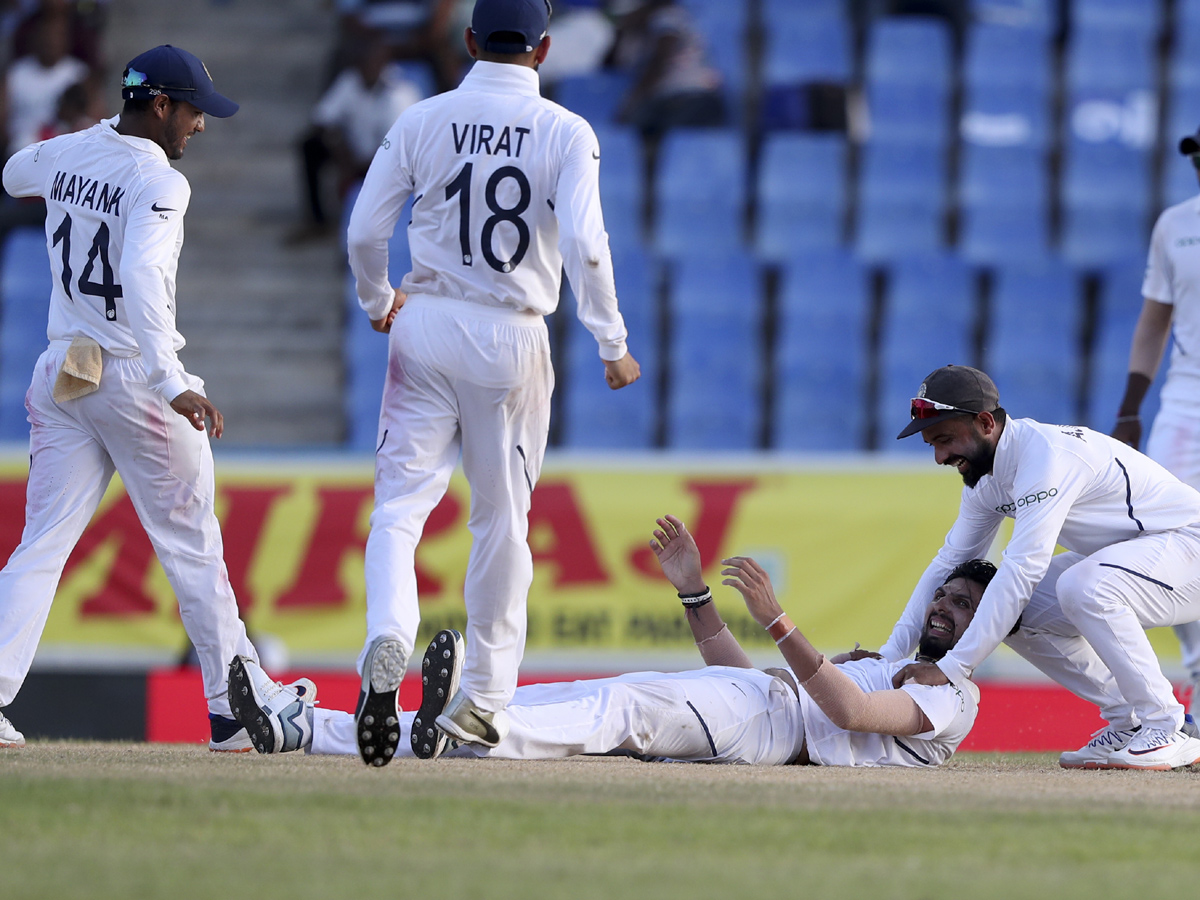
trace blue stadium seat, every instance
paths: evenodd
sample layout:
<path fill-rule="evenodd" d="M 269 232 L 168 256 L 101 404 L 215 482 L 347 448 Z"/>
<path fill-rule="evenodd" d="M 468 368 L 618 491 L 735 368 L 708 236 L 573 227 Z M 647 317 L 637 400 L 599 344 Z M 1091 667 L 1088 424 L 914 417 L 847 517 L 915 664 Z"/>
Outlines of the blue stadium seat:
<path fill-rule="evenodd" d="M 605 224 L 612 248 L 638 248 L 644 244 L 643 209 L 643 168 L 641 148 L 637 134 L 632 129 L 613 128 L 596 130 L 601 150 L 599 180 Z"/>
<path fill-rule="evenodd" d="M 746 185 L 745 162 L 741 135 L 735 131 L 717 130 L 679 129 L 668 133 L 662 143 L 654 191 L 656 201 L 655 246 L 664 256 L 675 257 L 689 253 L 710 254 L 740 249 L 742 245 L 742 224 Z"/>
<path fill-rule="evenodd" d="M 628 73 L 614 70 L 602 70 L 591 74 L 566 77 L 559 81 L 554 94 L 556 102 L 586 119 L 596 128 L 611 127 L 615 121 L 615 114 L 631 84 L 632 80 Z"/>
<path fill-rule="evenodd" d="M 846 142 L 840 135 L 771 134 L 764 141 L 757 179 L 757 210 L 756 249 L 761 259 L 779 261 L 799 251 L 831 248 L 840 244 L 846 203 L 845 190 Z"/>
<path fill-rule="evenodd" d="M 1145 213 L 1149 210 L 1150 192 L 1150 174 L 1149 157 L 1146 152 L 1116 144 L 1091 144 L 1074 140 L 1066 145 L 1062 191 L 1062 200 L 1065 208 L 1078 210 L 1097 209 L 1127 209 Z"/>
<path fill-rule="evenodd" d="M 1041 149 L 1047 147 L 1051 139 L 1050 99 L 1046 92 L 1021 85 L 985 85 L 967 88 L 963 111 L 959 126 L 960 135 L 965 143 L 987 146 L 1021 146 Z"/>
<path fill-rule="evenodd" d="M 873 143 L 867 145 L 861 158 L 859 177 L 859 201 L 868 205 L 881 201 L 919 201 L 941 208 L 945 205 L 946 179 L 945 153 L 922 147 L 888 145 Z"/>
<path fill-rule="evenodd" d="M 1080 360 L 1080 317 L 1082 308 L 1078 278 L 1073 270 L 1056 261 L 1037 268 L 1012 267 L 998 270 L 991 300 L 984 344 L 984 367 L 999 386 L 1002 406 L 1014 417 L 1029 417 L 1055 424 L 1076 424 L 1079 420 L 1077 397 Z"/>
<path fill-rule="evenodd" d="M 949 95 L 941 85 L 876 82 L 867 86 L 868 140 L 873 144 L 900 145 L 912 145 L 934 148 L 946 147 L 951 135 Z"/>
<path fill-rule="evenodd" d="M 885 304 L 880 336 L 879 363 L 880 382 L 876 418 L 880 426 L 879 447 L 890 452 L 920 451 L 925 449 L 921 442 L 897 442 L 893 439 L 909 419 L 909 401 L 923 376 L 947 363 L 973 364 L 974 360 L 974 332 L 977 312 L 974 273 L 960 258 L 945 254 L 939 254 L 923 259 L 905 259 L 894 265 Z"/>
<path fill-rule="evenodd" d="M 1081 27 L 1073 30 L 1069 36 L 1064 81 L 1069 93 L 1085 90 L 1154 90 L 1156 82 L 1156 58 L 1151 34 L 1134 30 Z"/>
<path fill-rule="evenodd" d="M 849 82 L 853 73 L 853 37 L 849 23 L 845 19 L 831 18 L 811 20 L 798 16 L 781 20 L 770 20 L 772 26 L 766 31 L 764 57 L 762 65 L 762 82 L 768 86 L 813 82 Z"/>
<path fill-rule="evenodd" d="M 922 256 L 939 252 L 944 246 L 944 210 L 937 204 L 927 201 L 879 201 L 859 205 L 855 245 L 856 251 L 862 259 L 871 263 L 884 263 L 912 256 Z"/>
<path fill-rule="evenodd" d="M 733 109 L 737 109 L 745 89 L 749 71 L 749 66 L 746 43 L 750 20 L 749 4 L 727 2 L 723 0 L 686 0 L 683 5 L 690 9 L 696 25 L 706 42 L 707 61 L 721 72 L 726 92 L 726 99 Z"/>
<path fill-rule="evenodd" d="M 1107 433 L 1113 426 L 1117 408 L 1126 386 L 1130 348 L 1133 333 L 1142 304 L 1141 287 L 1144 256 L 1129 259 L 1104 271 L 1096 318 L 1096 331 L 1091 351 L 1089 374 L 1085 395 L 1086 411 L 1085 421 L 1090 427 Z M 1157 409 L 1165 370 L 1169 363 L 1169 347 L 1157 376 L 1143 403 L 1141 413 L 1146 430 L 1142 438 L 1148 437 L 1148 428 Z"/>
<path fill-rule="evenodd" d="M 971 263 L 988 267 L 1016 264 L 1035 264 L 1046 260 L 1050 253 L 1046 206 L 1005 206 L 981 204 L 963 209 L 960 214 L 959 249 L 963 257 Z"/>
<path fill-rule="evenodd" d="M 1061 253 L 1064 259 L 1076 266 L 1089 269 L 1104 268 L 1115 260 L 1126 258 L 1133 254 L 1146 252 L 1149 237 L 1147 216 L 1143 211 L 1126 209 L 1068 208 L 1064 214 L 1061 242 Z"/>
<path fill-rule="evenodd" d="M 629 335 L 629 349 L 641 366 L 641 378 L 635 384 L 615 392 L 605 384 L 595 339 L 578 320 L 574 296 L 567 285 L 557 315 L 566 315 L 568 335 L 565 350 L 565 382 L 556 389 L 562 400 L 564 445 L 575 449 L 644 449 L 653 447 L 657 425 L 657 391 L 660 375 L 659 348 L 659 319 L 657 301 L 658 270 L 643 252 L 629 249 L 614 255 L 614 270 L 620 307 Z"/>
<path fill-rule="evenodd" d="M 760 0 L 761 12 L 761 21 L 773 27 L 784 23 L 801 22 L 813 25 L 830 20 L 847 21 L 845 0 L 804 0 L 803 4 L 792 0 Z"/>
<path fill-rule="evenodd" d="M 965 206 L 1036 206 L 1045 207 L 1049 200 L 1047 163 L 1044 153 L 1036 148 L 1022 147 L 990 147 L 965 144 L 960 159 L 959 200 Z"/>
<path fill-rule="evenodd" d="M 1173 33 L 1173 47 L 1168 65 L 1168 85 L 1172 87 L 1200 87 L 1200 13 L 1196 13 L 1192 19 L 1184 22 Z"/>
<path fill-rule="evenodd" d="M 974 89 L 985 87 L 1020 87 L 1040 97 L 1046 97 L 1052 83 L 1052 53 L 1048 36 L 1025 29 L 993 24 L 976 24 L 970 28 L 967 36 L 963 75 L 965 86 Z"/>
<path fill-rule="evenodd" d="M 1161 0 L 1072 0 L 1070 7 L 1072 27 L 1117 29 L 1146 34 L 1155 37 L 1162 31 L 1163 11 Z"/>
<path fill-rule="evenodd" d="M 920 17 L 879 18 L 871 26 L 868 33 L 866 55 L 866 78 L 868 85 L 885 84 L 923 84 L 949 90 L 952 76 L 950 27 L 944 20 Z"/>
<path fill-rule="evenodd" d="M 1029 33 L 1036 36 L 1043 36 L 1055 33 L 1059 23 L 1058 12 L 1059 0 L 969 0 L 969 9 L 973 20 L 990 25 L 997 25 Z"/>
<path fill-rule="evenodd" d="M 20 228 L 10 232 L 0 253 L 0 441 L 22 441 L 28 438 L 29 428 L 24 407 L 24 400 L 36 361 L 47 345 L 47 325 L 52 276 L 46 250 L 46 240 L 43 230 L 36 228 Z"/>
<path fill-rule="evenodd" d="M 785 351 L 801 345 L 812 345 L 806 331 L 815 324 L 824 327 L 828 323 L 853 330 L 866 328 L 870 312 L 870 276 L 864 265 L 845 248 L 820 252 L 801 253 L 789 258 L 782 267 L 778 298 L 778 320 L 777 347 Z"/>
<path fill-rule="evenodd" d="M 762 346 L 759 274 L 752 260 L 743 254 L 680 261 L 675 267 L 670 302 L 672 314 L 666 443 L 670 448 L 696 450 L 748 450 L 758 447 L 761 428 Z"/>

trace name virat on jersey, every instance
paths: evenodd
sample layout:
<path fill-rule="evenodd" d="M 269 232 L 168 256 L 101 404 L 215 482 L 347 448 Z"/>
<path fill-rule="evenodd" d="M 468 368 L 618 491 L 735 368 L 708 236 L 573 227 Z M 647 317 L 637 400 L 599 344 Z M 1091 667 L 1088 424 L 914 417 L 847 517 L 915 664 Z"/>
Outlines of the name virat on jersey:
<path fill-rule="evenodd" d="M 70 203 L 116 216 L 120 216 L 120 203 L 125 189 L 82 176 L 61 171 L 55 173 L 49 199 L 65 203 Z"/>
<path fill-rule="evenodd" d="M 460 127 L 458 123 L 451 123 L 455 151 L 460 154 L 464 152 L 475 154 L 483 152 L 496 157 L 503 152 L 509 158 L 520 157 L 525 137 L 532 131 L 528 128 L 503 126 L 498 135 L 492 125 L 475 123 L 464 124 Z M 515 134 L 515 148 L 513 144 L 513 134 Z"/>

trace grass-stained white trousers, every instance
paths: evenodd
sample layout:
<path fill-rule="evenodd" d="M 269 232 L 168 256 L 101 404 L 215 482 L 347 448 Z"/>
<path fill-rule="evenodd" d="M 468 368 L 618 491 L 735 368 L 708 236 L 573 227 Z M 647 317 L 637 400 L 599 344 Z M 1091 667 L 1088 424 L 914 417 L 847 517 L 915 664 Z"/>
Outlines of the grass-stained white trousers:
<path fill-rule="evenodd" d="M 25 525 L 21 542 L 0 574 L 0 708 L 11 702 L 22 685 L 34 657 L 66 560 L 92 517 L 114 473 L 118 473 L 177 597 L 183 625 L 198 654 L 209 711 L 229 717 L 226 689 L 228 664 L 235 654 L 258 660 L 239 615 L 223 558 L 222 538 L 214 510 L 214 469 L 208 435 L 197 430 L 171 409 L 168 400 L 148 388 L 141 358 L 119 358 L 105 354 L 100 388 L 90 395 L 56 404 L 52 397 L 53 385 L 69 342 L 55 340 L 38 360 L 25 402 L 31 425 Z"/>
<path fill-rule="evenodd" d="M 429 514 L 442 498 L 460 454 L 471 497 L 468 525 L 473 540 L 463 589 L 468 626 L 461 689 L 480 709 L 502 710 L 514 692 L 527 631 L 526 601 L 533 574 L 532 554 L 527 542 L 531 494 L 540 474 L 548 433 L 553 378 L 547 329 L 541 316 L 443 298 L 411 295 L 395 319 L 389 337 L 389 365 L 382 402 L 375 473 L 375 502 L 366 549 L 367 639 L 358 664 L 361 672 L 367 648 L 377 636 L 398 639 L 412 658 L 420 617 L 414 561 L 416 548 Z"/>

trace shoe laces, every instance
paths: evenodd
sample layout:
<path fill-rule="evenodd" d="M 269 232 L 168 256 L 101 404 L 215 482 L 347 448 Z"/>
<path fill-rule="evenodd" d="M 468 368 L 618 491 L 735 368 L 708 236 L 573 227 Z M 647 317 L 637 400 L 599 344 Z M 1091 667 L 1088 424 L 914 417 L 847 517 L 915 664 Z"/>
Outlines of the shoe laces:
<path fill-rule="evenodd" d="M 1152 748 L 1166 746 L 1174 742 L 1175 738 L 1175 734 L 1161 729 L 1147 729 L 1138 736 L 1137 742 L 1140 747 Z"/>
<path fill-rule="evenodd" d="M 1111 746 L 1116 746 L 1129 740 L 1135 734 L 1134 730 L 1119 729 L 1108 727 L 1100 730 L 1094 734 L 1087 746 L 1093 748 Z"/>

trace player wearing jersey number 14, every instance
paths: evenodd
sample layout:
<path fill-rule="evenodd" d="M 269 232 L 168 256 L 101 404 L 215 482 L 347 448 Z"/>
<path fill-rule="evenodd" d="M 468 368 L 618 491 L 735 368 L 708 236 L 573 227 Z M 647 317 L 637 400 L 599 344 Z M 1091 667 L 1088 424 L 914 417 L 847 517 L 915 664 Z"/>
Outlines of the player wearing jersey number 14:
<path fill-rule="evenodd" d="M 226 694 L 227 665 L 236 655 L 256 656 L 240 618 L 223 560 L 222 540 L 214 510 L 214 474 L 209 438 L 223 434 L 222 414 L 205 396 L 202 380 L 186 372 L 177 355 L 184 342 L 176 327 L 174 287 L 191 187 L 168 161 L 181 158 L 190 139 L 205 129 L 205 116 L 228 117 L 239 106 L 216 92 L 204 63 L 188 52 L 163 44 L 132 59 L 122 77 L 123 113 L 86 130 L 31 145 L 13 155 L 3 169 L 3 186 L 12 196 L 45 198 L 47 247 L 52 273 L 47 349 L 38 360 L 26 400 L 31 429 L 25 528 L 21 542 L 0 574 L 0 709 L 12 702 L 27 675 L 66 561 L 117 471 L 178 599 L 183 624 L 198 653 L 209 710 L 212 750 L 250 751 L 250 738 L 231 716 Z M 0 715 L 0 745 L 21 745 L 24 737 Z"/>
<path fill-rule="evenodd" d="M 384 765 L 396 754 L 400 734 L 397 689 L 415 645 L 419 618 L 414 552 L 427 518 L 444 493 L 460 454 L 470 489 L 472 546 L 464 588 L 468 621 L 461 684 L 437 724 L 454 740 L 494 746 L 505 736 L 504 708 L 512 697 L 526 636 L 526 598 L 533 572 L 527 518 L 547 443 L 553 376 L 544 316 L 556 309 L 564 268 L 577 298 L 579 319 L 596 338 L 607 385 L 616 390 L 637 381 L 641 370 L 626 346 L 626 330 L 618 307 L 598 188 L 599 144 L 587 121 L 540 97 L 538 68 L 550 49 L 547 0 L 477 0 L 464 41 L 477 62 L 457 89 L 415 104 L 402 112 L 375 155 L 350 219 L 347 243 L 360 305 L 377 330 L 388 333 L 390 361 L 384 389 L 375 468 L 375 507 L 366 549 L 367 641 L 359 662 L 364 684 L 355 722 L 360 753 L 367 764 Z M 389 279 L 387 244 L 407 198 L 414 198 L 408 234 L 413 269 L 396 288 Z"/>

